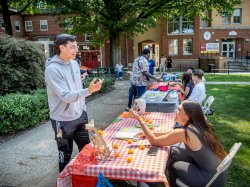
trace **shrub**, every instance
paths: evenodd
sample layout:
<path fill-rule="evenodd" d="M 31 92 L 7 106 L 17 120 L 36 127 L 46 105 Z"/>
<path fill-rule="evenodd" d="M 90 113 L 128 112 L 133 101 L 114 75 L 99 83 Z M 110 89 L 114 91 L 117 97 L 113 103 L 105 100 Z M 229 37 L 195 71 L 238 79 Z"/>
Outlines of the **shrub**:
<path fill-rule="evenodd" d="M 8 94 L 4 96 L 0 96 L 0 135 L 4 134 L 8 134 L 20 131 L 32 126 L 34 126 L 45 120 L 49 119 L 49 112 L 47 96 L 45 89 L 41 89 L 34 91 L 29 94 L 17 93 Z M 100 92 L 104 92 L 114 85 L 115 81 L 114 77 L 105 77 L 105 80 L 101 89 Z M 87 78 L 85 83 L 87 87 L 93 78 Z M 96 93 L 92 94 L 95 95 Z"/>
<path fill-rule="evenodd" d="M 47 119 L 48 119 L 48 115 L 49 111 L 48 107 L 46 91 L 43 88 L 42 90 L 38 90 L 33 92 L 30 94 L 14 93 L 16 94 L 9 94 L 0 97 L 0 134 L 4 134 L 16 132 L 37 124 Z"/>
<path fill-rule="evenodd" d="M 2 34 L 0 36 L 0 83 L 1 81 L 0 88 L 0 95 L 4 95 L 8 93 L 22 92 L 23 93 L 29 93 L 33 90 L 39 89 L 40 88 L 44 88 L 45 85 L 44 80 L 44 73 L 45 56 L 42 48 L 35 44 L 29 41 L 21 39 L 17 39 L 8 35 Z"/>

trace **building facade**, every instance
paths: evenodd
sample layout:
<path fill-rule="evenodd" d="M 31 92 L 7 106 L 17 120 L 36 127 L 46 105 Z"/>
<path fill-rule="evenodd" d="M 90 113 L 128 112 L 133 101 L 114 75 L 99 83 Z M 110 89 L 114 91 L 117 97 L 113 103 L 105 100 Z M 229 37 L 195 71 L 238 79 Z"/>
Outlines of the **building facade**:
<path fill-rule="evenodd" d="M 173 60 L 173 65 L 174 69 L 183 71 L 187 66 L 199 67 L 199 60 L 200 56 L 209 55 L 214 55 L 226 57 L 229 61 L 238 58 L 250 58 L 250 0 L 245 0 L 242 5 L 236 6 L 232 16 L 221 15 L 215 11 L 209 12 L 208 14 L 212 21 L 208 22 L 202 21 L 197 15 L 193 19 L 182 17 L 172 17 L 168 20 L 158 20 L 154 27 L 150 27 L 145 33 L 135 35 L 133 39 L 127 36 L 121 38 L 121 62 L 125 67 L 129 67 L 133 61 L 135 57 L 139 55 L 144 48 L 152 48 L 150 57 L 156 61 L 157 66 L 159 66 L 160 56 L 163 55 L 167 57 L 170 56 Z M 48 12 L 43 14 L 27 15 L 19 15 L 11 16 L 12 28 L 14 37 L 27 39 L 36 42 L 41 43 L 44 49 L 46 57 L 54 56 L 54 41 L 57 34 L 64 32 L 64 28 L 59 26 L 60 21 L 57 16 L 50 15 Z M 101 67 L 106 67 L 110 66 L 109 59 L 110 55 L 109 44 L 107 40 L 104 45 L 98 46 L 93 46 L 91 42 L 92 35 L 79 35 L 78 38 L 79 51 L 82 59 L 82 65 L 92 68 Z M 4 33 L 4 21 L 0 12 L 0 33 Z"/>

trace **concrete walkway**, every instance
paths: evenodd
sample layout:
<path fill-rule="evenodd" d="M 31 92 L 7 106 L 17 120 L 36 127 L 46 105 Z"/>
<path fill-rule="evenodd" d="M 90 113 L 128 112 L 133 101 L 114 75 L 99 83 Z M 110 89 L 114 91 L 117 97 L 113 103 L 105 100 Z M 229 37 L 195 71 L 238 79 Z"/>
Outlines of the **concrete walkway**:
<path fill-rule="evenodd" d="M 55 140 L 54 139 L 54 134 L 49 120 L 48 122 L 23 133 L 4 143 L 0 144 L 0 186 L 4 187 L 8 186 L 29 187 L 37 186 L 42 187 L 55 187 L 58 174 L 58 153 Z M 97 97 L 93 100 L 87 103 L 87 111 L 90 119 L 94 119 L 97 129 L 102 129 L 109 125 L 117 116 L 123 112 L 127 102 L 128 91 L 129 85 L 129 81 L 116 81 L 115 88 L 114 90 L 106 94 Z M 222 82 L 208 82 L 205 84 L 250 84 L 250 82 L 232 82 L 228 83 Z M 75 147 L 73 156 L 77 155 L 76 144 Z"/>
<path fill-rule="evenodd" d="M 0 186 L 4 187 L 8 186 L 29 187 L 37 186 L 42 187 L 55 187 L 58 174 L 58 153 L 53 131 L 49 120 L 48 122 L 32 129 L 4 143 L 0 144 Z M 128 100 L 128 95 L 129 81 L 116 81 L 115 88 L 114 90 L 106 94 L 102 95 L 87 103 L 87 112 L 90 119 L 94 119 L 97 129 L 102 129 L 109 125 L 117 116 L 123 112 Z M 78 151 L 75 144 L 73 157 L 76 155 Z"/>

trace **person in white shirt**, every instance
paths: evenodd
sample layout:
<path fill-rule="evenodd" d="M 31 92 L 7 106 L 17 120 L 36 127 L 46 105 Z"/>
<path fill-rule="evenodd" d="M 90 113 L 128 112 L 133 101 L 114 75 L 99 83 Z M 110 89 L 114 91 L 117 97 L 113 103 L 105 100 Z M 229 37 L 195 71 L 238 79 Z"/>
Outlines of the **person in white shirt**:
<path fill-rule="evenodd" d="M 120 79 L 118 78 L 123 79 L 124 75 L 123 66 L 122 64 L 116 64 L 116 70 L 117 68 L 116 76 L 116 80 Z"/>
<path fill-rule="evenodd" d="M 161 60 L 160 64 L 160 68 L 159 68 L 161 73 L 165 73 L 166 65 L 166 60 L 167 60 L 163 54 L 161 57 L 161 58 L 160 62 Z"/>
<path fill-rule="evenodd" d="M 201 69 L 195 69 L 192 74 L 192 78 L 195 83 L 195 85 L 191 94 L 189 98 L 188 99 L 188 100 L 198 102 L 199 104 L 203 104 L 202 103 L 206 96 L 205 85 L 203 81 L 202 82 L 202 77 L 204 73 Z"/>
<path fill-rule="evenodd" d="M 192 73 L 194 69 L 193 67 L 188 67 L 187 71 L 188 73 Z M 206 81 L 205 76 L 204 78 L 204 73 L 202 76 L 202 82 L 205 83 Z"/>

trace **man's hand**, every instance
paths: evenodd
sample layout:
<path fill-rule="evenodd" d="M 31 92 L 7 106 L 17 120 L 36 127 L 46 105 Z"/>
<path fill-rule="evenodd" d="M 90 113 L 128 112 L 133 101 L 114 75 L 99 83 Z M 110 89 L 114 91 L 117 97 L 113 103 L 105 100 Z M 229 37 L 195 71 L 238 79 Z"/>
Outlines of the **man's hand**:
<path fill-rule="evenodd" d="M 155 81 L 160 82 L 162 81 L 160 79 L 155 77 Z"/>
<path fill-rule="evenodd" d="M 96 78 L 94 78 L 90 83 L 88 89 L 89 93 L 93 94 L 91 93 L 98 91 L 99 91 L 101 87 L 104 80 L 105 79 L 99 79 L 96 83 Z"/>

